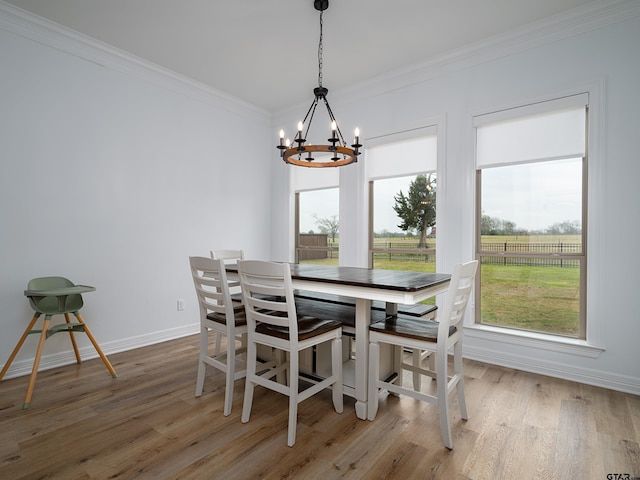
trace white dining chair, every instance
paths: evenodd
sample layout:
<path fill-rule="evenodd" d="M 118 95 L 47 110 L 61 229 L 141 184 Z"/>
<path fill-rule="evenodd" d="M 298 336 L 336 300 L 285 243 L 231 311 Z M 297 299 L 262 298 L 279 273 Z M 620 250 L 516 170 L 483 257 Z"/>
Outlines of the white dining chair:
<path fill-rule="evenodd" d="M 289 264 L 246 260 L 238 262 L 238 268 L 246 312 L 248 331 L 248 347 L 247 370 L 243 410 L 241 420 L 246 424 L 250 418 L 255 385 L 259 385 L 285 395 L 289 396 L 288 446 L 294 446 L 296 439 L 298 404 L 315 394 L 326 388 L 331 387 L 333 404 L 337 413 L 343 412 L 342 352 L 342 332 L 341 323 L 334 320 L 322 320 L 309 316 L 299 316 L 296 311 Z M 331 342 L 332 370 L 328 377 L 304 387 L 299 383 L 299 351 L 324 343 Z M 289 354 L 281 357 L 281 361 L 268 370 L 257 371 L 257 355 L 259 344 Z M 286 377 L 280 374 L 286 372 Z"/>
<path fill-rule="evenodd" d="M 449 396 L 456 388 L 462 419 L 468 419 L 464 391 L 462 348 L 463 329 L 462 322 L 472 289 L 479 261 L 475 260 L 467 263 L 456 265 L 445 298 L 444 305 L 438 308 L 435 321 L 403 316 L 390 316 L 385 320 L 372 324 L 369 328 L 370 337 L 369 352 L 369 394 L 368 420 L 374 420 L 377 414 L 380 390 L 384 389 L 390 392 L 404 395 L 437 405 L 439 409 L 440 421 L 444 445 L 449 449 L 453 449 L 448 406 Z M 393 345 L 397 352 L 407 348 L 417 351 L 435 353 L 435 372 L 418 364 L 400 362 L 401 370 L 396 378 L 380 380 L 380 343 Z M 436 394 L 431 394 L 402 386 L 402 368 L 431 377 L 436 377 Z M 449 376 L 448 361 L 450 349 L 453 354 L 453 373 Z"/>
<path fill-rule="evenodd" d="M 223 250 L 211 250 L 210 253 L 212 259 L 222 260 L 224 264 L 235 264 L 239 260 L 244 260 L 244 250 L 225 249 Z M 242 301 L 241 298 L 241 292 L 239 286 L 239 281 L 233 280 L 228 280 L 229 290 L 230 290 L 231 300 L 235 303 L 237 308 Z M 214 352 L 216 354 L 221 351 L 221 336 L 217 334 Z"/>
<path fill-rule="evenodd" d="M 189 258 L 192 276 L 198 300 L 200 315 L 200 345 L 196 391 L 195 396 L 200 398 L 203 390 L 206 366 L 209 365 L 225 373 L 225 389 L 224 416 L 231 414 L 235 380 L 244 378 L 246 373 L 246 349 L 247 325 L 244 307 L 241 303 L 231 301 L 225 267 L 223 261 L 204 257 L 193 256 Z M 214 332 L 216 336 L 216 348 L 211 355 L 209 351 L 209 332 Z M 220 339 L 226 336 L 226 349 L 222 349 Z M 236 345 L 239 339 L 240 346 Z"/>

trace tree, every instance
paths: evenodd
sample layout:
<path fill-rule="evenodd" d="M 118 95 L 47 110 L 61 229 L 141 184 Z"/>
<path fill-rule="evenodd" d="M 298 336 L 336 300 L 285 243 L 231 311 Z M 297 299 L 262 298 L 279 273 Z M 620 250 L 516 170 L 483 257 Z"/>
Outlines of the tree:
<path fill-rule="evenodd" d="M 335 214 L 330 218 L 320 218 L 316 215 L 313 216 L 321 232 L 331 236 L 333 242 L 335 243 L 335 238 L 339 230 L 339 222 L 338 218 Z"/>
<path fill-rule="evenodd" d="M 498 225 L 499 219 L 494 218 L 489 216 L 485 214 L 482 214 L 481 219 L 481 235 L 497 235 Z"/>
<path fill-rule="evenodd" d="M 518 228 L 515 222 L 509 220 L 505 220 L 495 217 L 491 217 L 483 213 L 481 217 L 481 235 L 515 235 L 521 233 L 523 234 L 527 231 Z"/>
<path fill-rule="evenodd" d="M 427 229 L 435 225 L 436 217 L 436 178 L 431 174 L 426 175 L 418 175 L 411 183 L 406 197 L 402 190 L 394 197 L 396 203 L 393 208 L 403 222 L 397 226 L 406 232 L 416 231 L 419 232 L 420 238 L 418 248 L 426 248 Z"/>
<path fill-rule="evenodd" d="M 567 220 L 566 221 L 554 224 L 547 228 L 547 232 L 551 234 L 581 234 L 581 225 L 580 221 L 576 220 L 573 221 Z"/>

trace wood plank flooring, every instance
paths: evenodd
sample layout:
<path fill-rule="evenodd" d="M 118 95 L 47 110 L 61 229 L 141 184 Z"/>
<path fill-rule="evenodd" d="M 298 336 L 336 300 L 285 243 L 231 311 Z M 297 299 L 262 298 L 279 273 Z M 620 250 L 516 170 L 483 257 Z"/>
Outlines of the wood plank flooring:
<path fill-rule="evenodd" d="M 0 479 L 268 479 L 599 479 L 640 477 L 640 397 L 471 361 L 465 361 L 466 395 L 470 419 L 462 422 L 455 399 L 451 404 L 454 450 L 448 451 L 442 444 L 437 409 L 409 398 L 382 395 L 377 419 L 372 422 L 356 419 L 353 399 L 345 397 L 345 412 L 340 415 L 334 412 L 328 390 L 300 404 L 296 446 L 286 447 L 288 399 L 276 393 L 257 387 L 250 423 L 240 423 L 244 381 L 237 381 L 232 415 L 223 417 L 224 376 L 209 368 L 203 396 L 194 398 L 197 364 L 197 336 L 189 337 L 109 356 L 120 377 L 113 380 L 99 359 L 39 373 L 30 409 L 21 409 L 28 379 L 24 377 L 0 381 Z M 621 477 L 607 476 L 615 473 L 629 474 Z"/>

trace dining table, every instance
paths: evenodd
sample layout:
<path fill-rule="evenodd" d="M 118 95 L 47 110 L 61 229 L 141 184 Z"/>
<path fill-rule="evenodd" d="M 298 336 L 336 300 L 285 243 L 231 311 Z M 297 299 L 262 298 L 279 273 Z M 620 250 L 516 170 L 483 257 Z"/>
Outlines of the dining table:
<path fill-rule="evenodd" d="M 367 418 L 368 400 L 368 362 L 369 328 L 371 320 L 372 300 L 386 302 L 386 314 L 397 314 L 398 304 L 412 305 L 447 291 L 451 276 L 443 273 L 429 273 L 399 270 L 388 270 L 357 267 L 333 266 L 314 264 L 290 264 L 293 289 L 351 298 L 355 300 L 355 355 L 351 362 L 353 366 L 353 374 L 349 383 L 345 379 L 344 393 L 356 399 L 355 410 L 357 417 L 363 420 Z M 230 264 L 227 268 L 227 274 L 230 279 L 237 278 L 237 266 Z"/>

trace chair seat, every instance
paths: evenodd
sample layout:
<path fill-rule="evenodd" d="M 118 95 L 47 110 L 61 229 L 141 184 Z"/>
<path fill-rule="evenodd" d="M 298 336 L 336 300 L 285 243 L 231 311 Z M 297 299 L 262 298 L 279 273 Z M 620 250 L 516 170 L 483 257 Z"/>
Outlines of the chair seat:
<path fill-rule="evenodd" d="M 341 323 L 337 321 L 320 319 L 310 316 L 300 315 L 298 318 L 298 340 L 301 341 L 342 327 Z M 263 323 L 256 325 L 256 332 L 263 334 L 268 335 L 287 340 L 289 339 L 289 331 L 288 327 L 282 327 L 270 324 Z"/>
<path fill-rule="evenodd" d="M 246 321 L 246 316 L 244 310 L 244 306 L 242 311 L 237 311 L 234 307 L 234 313 L 235 325 L 236 327 L 240 326 L 244 326 L 248 323 Z M 213 312 L 206 315 L 206 318 L 210 320 L 221 324 L 226 325 L 227 321 L 225 315 Z"/>
<path fill-rule="evenodd" d="M 438 321 L 422 319 L 416 319 L 404 316 L 388 316 L 385 320 L 374 323 L 370 325 L 370 331 L 391 334 L 404 337 L 433 342 L 437 342 L 437 337 L 439 325 Z M 453 335 L 457 330 L 457 326 L 449 326 L 449 336 Z"/>

